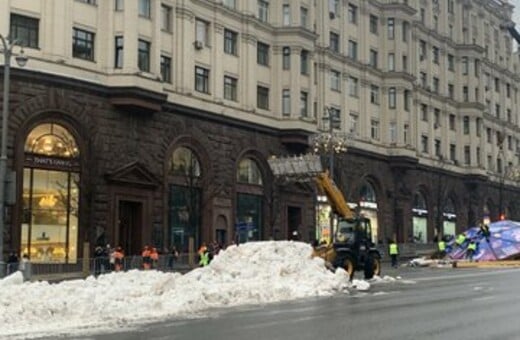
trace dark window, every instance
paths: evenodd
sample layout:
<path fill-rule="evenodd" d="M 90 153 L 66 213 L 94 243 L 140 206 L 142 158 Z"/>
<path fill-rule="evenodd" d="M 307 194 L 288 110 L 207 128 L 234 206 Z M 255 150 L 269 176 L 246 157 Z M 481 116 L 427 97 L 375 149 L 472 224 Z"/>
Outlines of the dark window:
<path fill-rule="evenodd" d="M 300 57 L 300 61 L 301 71 L 300 69 L 301 74 L 306 75 L 309 73 L 309 66 L 308 68 L 309 60 L 309 52 L 305 50 L 302 50 L 301 53 Z"/>
<path fill-rule="evenodd" d="M 120 11 L 124 9 L 124 0 L 115 0 L 115 9 L 116 11 Z"/>
<path fill-rule="evenodd" d="M 370 32 L 374 34 L 378 34 L 378 17 L 374 15 L 370 15 L 370 19 L 369 24 L 370 28 Z"/>
<path fill-rule="evenodd" d="M 224 32 L 224 52 L 228 54 L 237 55 L 237 33 L 227 29 L 225 29 Z"/>
<path fill-rule="evenodd" d="M 257 63 L 261 65 L 268 66 L 269 64 L 269 45 L 268 45 L 264 43 L 258 42 L 257 45 Z"/>
<path fill-rule="evenodd" d="M 96 5 L 97 1 L 95 0 L 76 0 L 76 1 L 92 5 Z"/>
<path fill-rule="evenodd" d="M 115 39 L 115 62 L 114 67 L 117 68 L 122 68 L 123 66 L 123 58 L 124 44 L 124 40 L 122 36 L 116 36 Z"/>
<path fill-rule="evenodd" d="M 138 45 L 138 64 L 139 70 L 146 72 L 149 72 L 150 68 L 150 43 L 146 41 L 142 40 L 139 40 Z"/>
<path fill-rule="evenodd" d="M 167 83 L 171 83 L 172 82 L 171 77 L 171 57 L 161 56 L 161 76 L 163 81 Z"/>
<path fill-rule="evenodd" d="M 282 65 L 284 70 L 289 70 L 290 68 L 290 56 L 291 54 L 290 47 L 283 47 L 283 56 Z"/>
<path fill-rule="evenodd" d="M 15 14 L 11 14 L 10 19 L 10 36 L 13 40 L 17 40 L 17 44 L 21 46 L 33 48 L 38 48 L 39 36 L 39 20 L 32 18 Z"/>
<path fill-rule="evenodd" d="M 265 109 L 268 110 L 269 108 L 269 89 L 265 87 L 259 86 L 257 86 L 257 107 L 261 109 Z"/>
<path fill-rule="evenodd" d="M 224 76 L 224 98 L 228 100 L 237 101 L 237 79 L 228 76 Z"/>
<path fill-rule="evenodd" d="M 209 93 L 209 70 L 205 69 L 201 67 L 195 67 L 195 90 L 199 92 L 205 93 Z"/>
<path fill-rule="evenodd" d="M 172 31 L 172 24 L 171 26 L 172 18 L 172 8 L 170 7 L 165 5 L 161 5 L 161 29 L 165 31 L 170 32 Z"/>
<path fill-rule="evenodd" d="M 88 32 L 80 29 L 74 28 L 73 31 L 73 57 L 88 60 L 94 60 L 94 37 L 95 37 L 94 33 Z"/>

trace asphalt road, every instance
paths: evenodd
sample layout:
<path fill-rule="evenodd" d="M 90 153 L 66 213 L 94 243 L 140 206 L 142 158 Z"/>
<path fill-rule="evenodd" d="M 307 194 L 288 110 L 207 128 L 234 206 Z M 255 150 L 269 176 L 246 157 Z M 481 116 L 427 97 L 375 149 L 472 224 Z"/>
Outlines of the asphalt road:
<path fill-rule="evenodd" d="M 402 339 L 422 340 L 427 339 L 472 339 L 520 339 L 520 327 L 517 316 L 520 312 L 518 285 L 520 281 L 520 269 L 505 269 L 501 270 L 407 268 L 387 271 L 388 275 L 399 276 L 403 279 L 392 283 L 374 284 L 370 291 L 324 298 L 314 298 L 287 303 L 212 311 L 208 316 L 192 320 L 175 320 L 149 325 L 125 332 L 74 338 L 103 340 L 124 339 L 221 340 L 292 340 L 353 339 L 357 340 Z"/>

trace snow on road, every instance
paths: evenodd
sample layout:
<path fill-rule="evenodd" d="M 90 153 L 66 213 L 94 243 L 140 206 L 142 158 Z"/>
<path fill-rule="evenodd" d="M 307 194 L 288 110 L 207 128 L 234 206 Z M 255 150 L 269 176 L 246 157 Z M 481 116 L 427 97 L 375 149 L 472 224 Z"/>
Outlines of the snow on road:
<path fill-rule="evenodd" d="M 306 243 L 287 241 L 266 241 L 249 243 L 229 247 L 221 252 L 207 267 L 195 269 L 185 274 L 133 270 L 128 272 L 112 273 L 84 279 L 51 284 L 47 282 L 23 282 L 20 271 L 0 281 L 0 338 L 10 338 L 14 336 L 35 337 L 52 334 L 96 331 L 128 326 L 145 322 L 153 322 L 172 317 L 194 317 L 202 314 L 210 309 L 250 304 L 264 304 L 308 297 L 332 295 L 339 292 L 348 293 L 349 289 L 368 290 L 370 286 L 369 282 L 358 280 L 349 283 L 345 270 L 339 269 L 334 273 L 327 270 L 321 258 L 311 258 L 312 248 Z"/>

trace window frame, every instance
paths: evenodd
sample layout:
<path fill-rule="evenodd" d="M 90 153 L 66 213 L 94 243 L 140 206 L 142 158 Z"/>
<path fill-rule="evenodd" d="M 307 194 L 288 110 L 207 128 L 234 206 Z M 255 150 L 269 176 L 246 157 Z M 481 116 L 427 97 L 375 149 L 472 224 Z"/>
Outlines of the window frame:
<path fill-rule="evenodd" d="M 195 66 L 195 91 L 199 92 L 200 93 L 208 94 L 210 93 L 209 84 L 210 70 L 204 67 L 200 66 Z"/>
<path fill-rule="evenodd" d="M 74 58 L 90 61 L 95 61 L 95 33 L 75 27 L 73 27 L 72 52 L 73 59 Z M 85 44 L 85 50 L 89 51 L 84 58 L 82 55 L 85 55 L 86 52 L 81 53 L 77 49 L 83 44 Z M 82 38 L 77 35 L 79 34 L 83 34 L 86 36 Z M 78 44 L 80 41 L 82 44 Z"/>
<path fill-rule="evenodd" d="M 164 55 L 160 55 L 160 61 L 161 77 L 163 82 L 172 84 L 172 67 L 171 69 L 172 63 L 172 58 L 168 56 Z"/>
<path fill-rule="evenodd" d="M 138 69 L 142 72 L 150 72 L 151 56 L 151 44 L 150 42 L 143 39 L 138 39 Z"/>
<path fill-rule="evenodd" d="M 226 75 L 224 77 L 224 94 L 223 92 L 224 99 L 236 102 L 238 101 L 238 78 Z"/>
<path fill-rule="evenodd" d="M 13 41 L 16 40 L 18 45 L 23 47 L 39 49 L 39 19 L 27 16 L 14 13 L 10 13 L 9 35 Z M 23 34 L 29 39 L 21 38 L 22 32 L 19 31 L 23 31 Z"/>

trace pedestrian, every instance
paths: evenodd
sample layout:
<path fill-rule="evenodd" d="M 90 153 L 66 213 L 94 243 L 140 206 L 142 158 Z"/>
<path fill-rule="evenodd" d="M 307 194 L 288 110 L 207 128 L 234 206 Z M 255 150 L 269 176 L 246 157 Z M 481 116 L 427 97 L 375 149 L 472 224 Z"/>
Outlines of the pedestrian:
<path fill-rule="evenodd" d="M 18 269 L 18 265 L 19 259 L 17 254 L 13 251 L 12 250 L 9 254 L 7 262 L 7 275 L 11 274 L 17 271 Z"/>
<path fill-rule="evenodd" d="M 122 249 L 122 247 L 118 246 L 113 253 L 114 261 L 114 270 L 117 272 L 123 270 L 123 265 L 124 253 Z"/>
<path fill-rule="evenodd" d="M 462 233 L 458 235 L 455 241 L 456 246 L 460 246 L 459 247 L 463 245 L 463 244 L 466 240 L 466 235 L 465 237 L 464 233 Z"/>
<path fill-rule="evenodd" d="M 393 268 L 397 268 L 398 267 L 398 263 L 397 258 L 399 253 L 399 249 L 397 244 L 392 240 L 390 240 L 389 247 L 389 253 L 391 260 L 391 265 Z"/>
<path fill-rule="evenodd" d="M 438 249 L 439 259 L 444 259 L 444 258 L 446 255 L 446 243 L 443 238 L 440 238 L 438 242 Z"/>
<path fill-rule="evenodd" d="M 150 252 L 151 267 L 152 269 L 156 269 L 158 268 L 159 254 L 156 248 L 154 247 L 153 247 Z"/>
<path fill-rule="evenodd" d="M 174 264 L 177 260 L 179 256 L 179 254 L 177 250 L 175 245 L 173 245 L 171 250 L 169 254 L 168 261 L 168 268 L 171 270 L 173 270 L 174 266 Z"/>
<path fill-rule="evenodd" d="M 94 271 L 96 276 L 101 274 L 104 270 L 105 253 L 103 247 L 101 246 L 96 246 L 95 250 L 94 251 Z"/>
<path fill-rule="evenodd" d="M 208 265 L 210 261 L 209 258 L 209 252 L 207 248 L 206 248 L 204 252 L 199 255 L 200 256 L 199 265 L 202 267 L 204 267 Z"/>
<path fill-rule="evenodd" d="M 473 257 L 476 252 L 477 246 L 476 240 L 473 237 L 470 241 L 470 242 L 467 247 L 466 254 L 466 258 L 469 259 L 470 262 L 473 262 Z"/>
<path fill-rule="evenodd" d="M 31 263 L 30 263 L 28 255 L 25 253 L 24 253 L 21 260 L 19 265 L 19 269 L 22 273 L 23 277 L 23 280 L 26 281 L 30 280 L 31 276 Z"/>
<path fill-rule="evenodd" d="M 150 255 L 151 255 L 151 251 L 149 246 L 147 245 L 144 246 L 142 253 L 143 269 L 145 270 L 149 270 L 151 267 L 152 261 Z"/>

